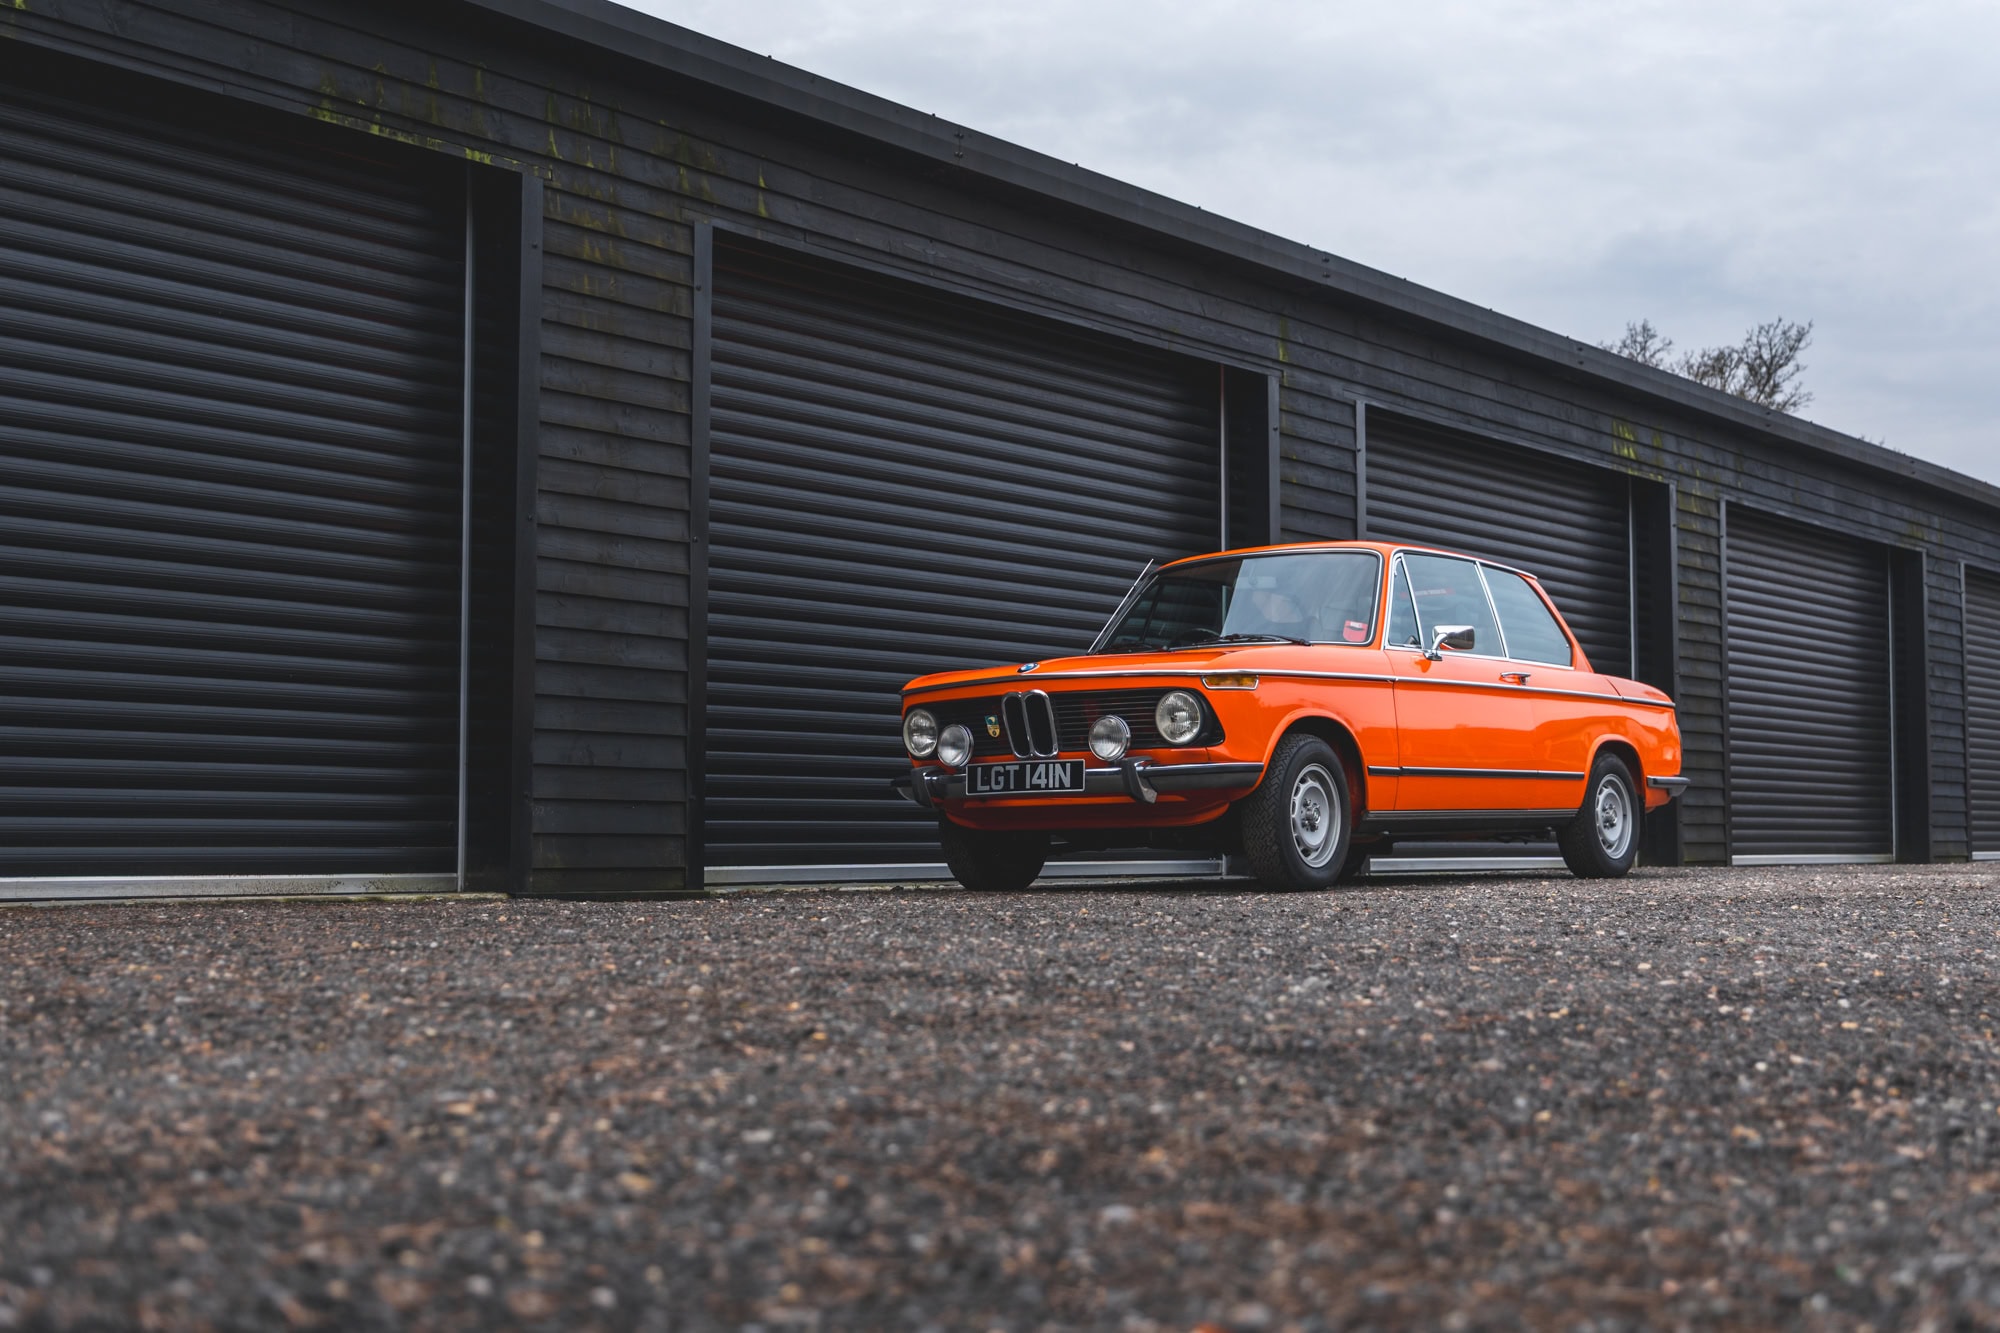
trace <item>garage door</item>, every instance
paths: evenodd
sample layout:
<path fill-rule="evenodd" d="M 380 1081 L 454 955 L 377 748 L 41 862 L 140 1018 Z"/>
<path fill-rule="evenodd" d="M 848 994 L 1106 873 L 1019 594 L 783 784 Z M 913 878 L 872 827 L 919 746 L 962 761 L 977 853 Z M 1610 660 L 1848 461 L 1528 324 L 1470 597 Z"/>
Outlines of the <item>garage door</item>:
<path fill-rule="evenodd" d="M 1733 506 L 1727 512 L 1726 559 L 1729 772 L 1731 851 L 1737 862 L 1890 859 L 1894 848 L 1888 567 L 1885 549 Z"/>
<path fill-rule="evenodd" d="M 899 740 L 899 687 L 923 672 L 1045 657 L 1086 648 L 1146 561 L 1212 550 L 1219 539 L 1216 370 L 904 285 L 723 249 L 714 292 L 705 822 L 709 866 L 859 866 L 937 862 L 934 823 L 889 793 L 888 778 L 908 768 Z"/>
<path fill-rule="evenodd" d="M 1965 599 L 1965 657 L 1967 677 L 1969 778 L 1971 799 L 1972 847 L 1978 856 L 2000 858 L 2000 578 L 1973 572 L 1968 577 Z"/>
<path fill-rule="evenodd" d="M 0 878 L 451 873 L 456 867 L 463 204 L 459 187 L 434 189 L 387 163 L 204 129 L 195 110 L 145 99 L 117 109 L 34 94 L 12 79 L 0 88 L 0 659 Z"/>
<path fill-rule="evenodd" d="M 1367 535 L 1372 539 L 1420 543 L 1460 550 L 1521 568 L 1537 576 L 1557 602 L 1595 668 L 1616 675 L 1631 675 L 1632 639 L 1630 517 L 1628 483 L 1624 476 L 1493 443 L 1476 442 L 1371 413 L 1368 420 L 1366 471 Z"/>

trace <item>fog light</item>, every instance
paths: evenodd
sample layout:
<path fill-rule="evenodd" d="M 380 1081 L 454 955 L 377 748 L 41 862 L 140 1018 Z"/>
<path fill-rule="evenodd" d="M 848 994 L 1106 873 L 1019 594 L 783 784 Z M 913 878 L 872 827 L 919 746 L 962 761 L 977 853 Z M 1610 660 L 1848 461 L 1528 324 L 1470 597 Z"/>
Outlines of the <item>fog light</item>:
<path fill-rule="evenodd" d="M 973 748 L 973 735 L 965 725 L 955 724 L 946 728 L 938 738 L 936 744 L 936 755 L 941 762 L 950 767 L 961 767 L 970 759 Z"/>
<path fill-rule="evenodd" d="M 935 717 L 925 709 L 915 709 L 905 716 L 903 727 L 903 736 L 907 750 L 914 757 L 920 759 L 928 758 L 936 751 L 938 739 L 938 727 Z"/>
<path fill-rule="evenodd" d="M 1089 738 L 1090 749 L 1095 756 L 1104 761 L 1111 762 L 1123 758 L 1127 752 L 1131 741 L 1131 730 L 1129 724 L 1121 717 L 1112 715 L 1101 717 L 1092 727 Z"/>
<path fill-rule="evenodd" d="M 1200 733 L 1203 723 L 1202 705 L 1198 697 L 1188 692 L 1176 690 L 1164 695 L 1156 708 L 1155 721 L 1159 732 L 1170 744 L 1181 745 L 1191 742 Z"/>

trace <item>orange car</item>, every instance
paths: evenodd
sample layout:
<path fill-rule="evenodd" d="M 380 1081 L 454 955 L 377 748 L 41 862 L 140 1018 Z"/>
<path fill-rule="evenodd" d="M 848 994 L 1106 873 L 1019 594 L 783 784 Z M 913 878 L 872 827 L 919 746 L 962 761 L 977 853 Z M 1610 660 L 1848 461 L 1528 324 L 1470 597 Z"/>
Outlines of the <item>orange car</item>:
<path fill-rule="evenodd" d="M 1261 881 L 1281 889 L 1326 888 L 1395 839 L 1554 835 L 1571 870 L 1584 877 L 1621 877 L 1635 864 L 1643 816 L 1685 789 L 1674 703 L 1657 688 L 1596 672 L 1538 582 L 1515 569 L 1444 551 L 1387 543 L 1327 542 L 1241 550 L 1177 561 L 1144 574 L 1084 656 L 924 676 L 904 687 L 903 735 L 913 768 L 894 782 L 911 801 L 936 813 L 950 870 L 969 889 L 1013 890 L 1032 882 L 1053 852 L 1145 847 L 1243 853 Z"/>

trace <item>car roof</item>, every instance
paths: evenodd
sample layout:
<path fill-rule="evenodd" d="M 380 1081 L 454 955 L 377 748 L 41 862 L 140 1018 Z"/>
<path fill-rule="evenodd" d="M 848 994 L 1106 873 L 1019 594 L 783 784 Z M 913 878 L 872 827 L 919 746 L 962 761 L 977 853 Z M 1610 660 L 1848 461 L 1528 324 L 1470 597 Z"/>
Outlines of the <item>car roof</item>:
<path fill-rule="evenodd" d="M 1520 575 L 1538 583 L 1539 579 L 1532 573 L 1490 558 L 1452 549 L 1411 542 L 1395 542 L 1340 540 L 1297 542 L 1245 548 L 1236 548 L 1177 559 L 1161 566 L 1161 570 L 1220 558 L 1292 552 L 1355 550 L 1371 551 L 1387 557 L 1397 552 L 1415 552 L 1470 560 Z"/>

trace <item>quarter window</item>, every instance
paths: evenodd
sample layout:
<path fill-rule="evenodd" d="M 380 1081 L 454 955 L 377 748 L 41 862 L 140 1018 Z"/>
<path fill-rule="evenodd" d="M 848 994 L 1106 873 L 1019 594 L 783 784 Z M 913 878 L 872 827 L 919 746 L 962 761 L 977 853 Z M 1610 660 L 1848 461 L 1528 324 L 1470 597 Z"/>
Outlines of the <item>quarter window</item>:
<path fill-rule="evenodd" d="M 1520 575 L 1487 566 L 1485 573 L 1491 594 L 1505 630 L 1508 655 L 1516 659 L 1570 667 L 1573 659 L 1571 645 L 1561 626 L 1532 586 Z"/>
<path fill-rule="evenodd" d="M 1403 563 L 1400 559 L 1396 565 L 1391 597 L 1391 611 L 1384 647 L 1423 647 L 1407 573 Z"/>
<path fill-rule="evenodd" d="M 1403 557 L 1420 625 L 1422 646 L 1428 646 L 1441 626 L 1469 626 L 1475 630 L 1474 654 L 1503 656 L 1503 644 L 1475 562 L 1456 558 L 1410 553 Z"/>

